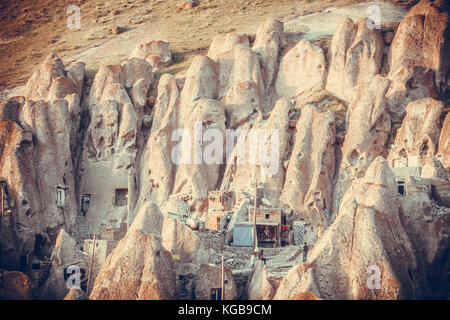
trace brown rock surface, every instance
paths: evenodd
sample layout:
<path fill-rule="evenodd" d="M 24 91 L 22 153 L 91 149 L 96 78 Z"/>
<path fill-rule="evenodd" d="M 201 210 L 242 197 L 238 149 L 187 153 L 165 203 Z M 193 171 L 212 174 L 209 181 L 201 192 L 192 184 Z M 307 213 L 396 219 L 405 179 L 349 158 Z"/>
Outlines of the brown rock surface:
<path fill-rule="evenodd" d="M 389 112 L 394 122 L 401 122 L 406 114 L 406 106 L 411 102 L 430 97 L 431 98 L 436 98 L 438 92 L 434 84 L 434 74 L 432 70 L 425 68 L 416 66 L 412 67 L 408 66 L 398 70 L 398 72 L 390 76 L 392 80 L 391 86 L 386 94 L 388 100 Z"/>
<path fill-rule="evenodd" d="M 31 300 L 33 297 L 33 289 L 31 280 L 27 276 L 21 272 L 15 271 L 10 271 L 0 270 L 0 300 Z"/>
<path fill-rule="evenodd" d="M 386 156 L 386 152 L 385 145 L 391 132 L 391 124 L 390 117 L 387 111 L 387 106 L 385 94 L 389 87 L 391 81 L 377 74 L 367 87 L 361 88 L 357 96 L 349 107 L 347 115 L 348 119 L 348 124 L 347 131 L 342 148 L 342 159 L 338 172 L 337 180 L 333 194 L 333 214 L 336 214 L 340 205 L 340 200 L 350 186 L 353 179 L 363 177 L 367 169 L 375 158 L 381 155 Z"/>
<path fill-rule="evenodd" d="M 206 200 L 208 191 L 215 190 L 219 182 L 219 176 L 220 170 L 224 157 L 223 151 L 224 147 L 223 143 L 225 135 L 225 112 L 222 104 L 216 100 L 200 100 L 196 105 L 189 119 L 186 123 L 185 133 L 189 131 L 189 136 L 182 137 L 179 142 L 180 150 L 180 163 L 176 175 L 173 193 L 190 193 L 194 199 Z M 202 147 L 197 153 L 196 143 L 201 143 Z M 222 155 L 216 147 L 222 146 Z M 197 132 L 204 137 L 197 137 Z M 205 134 L 213 134 L 206 138 Z M 203 140 L 197 142 L 196 138 Z"/>
<path fill-rule="evenodd" d="M 444 121 L 442 126 L 442 130 L 439 138 L 438 155 L 440 158 L 444 166 L 450 174 L 450 116 L 448 113 Z"/>
<path fill-rule="evenodd" d="M 83 152 L 79 169 L 81 194 L 95 194 L 98 200 L 90 202 L 90 208 L 85 217 L 92 227 L 91 232 L 98 232 L 101 223 L 116 227 L 126 220 L 126 206 L 116 203 L 116 193 L 118 189 L 128 189 L 128 170 L 137 167 L 137 156 L 144 143 L 142 132 L 142 118 L 149 113 L 145 109 L 148 94 L 154 79 L 151 65 L 146 61 L 136 58 L 126 59 L 121 65 L 112 65 L 102 66 L 96 74 L 87 98 L 87 102 L 90 115 L 90 122 L 87 128 L 84 139 Z M 134 201 L 132 193 L 135 190 L 130 190 L 127 201 Z M 107 186 L 103 181 L 108 181 Z"/>
<path fill-rule="evenodd" d="M 11 266 L 17 267 L 20 258 L 33 252 L 35 245 L 35 236 L 41 236 L 42 255 L 50 255 L 51 242 L 55 240 L 61 227 L 73 233 L 78 204 L 75 196 L 74 163 L 78 147 L 77 142 L 81 113 L 80 102 L 84 80 L 84 64 L 80 63 L 66 71 L 62 62 L 55 54 L 51 54 L 32 76 L 25 88 L 26 98 L 16 97 L 1 103 L 2 130 L 5 134 L 2 148 L 6 147 L 8 153 L 2 154 L 3 162 L 0 168 L 1 174 L 6 180 L 9 196 L 8 200 L 13 218 L 8 222 L 7 235 L 8 240 L 5 249 Z M 57 204 L 57 187 L 65 188 L 65 203 Z M 40 99 L 35 101 L 28 99 Z"/>
<path fill-rule="evenodd" d="M 66 269 L 71 266 L 76 266 L 84 270 L 86 275 L 88 268 L 86 261 L 86 254 L 78 248 L 75 241 L 68 233 L 63 230 L 61 230 L 56 240 L 52 264 L 48 278 L 40 288 L 40 292 L 39 294 L 40 298 L 47 299 L 61 300 L 69 293 L 70 289 L 66 280 L 67 273 Z"/>
<path fill-rule="evenodd" d="M 301 293 L 311 293 L 323 299 L 394 299 L 415 298 L 427 296 L 434 281 L 427 280 L 427 275 L 433 274 L 433 264 L 441 260 L 448 244 L 445 234 L 449 226 L 443 225 L 443 221 L 430 221 L 422 218 L 430 213 L 430 200 L 426 190 L 412 186 L 410 195 L 406 198 L 398 200 L 395 178 L 386 160 L 379 156 L 370 166 L 364 178 L 355 180 L 344 197 L 340 211 L 335 221 L 318 241 L 310 253 L 306 262 L 290 270 L 277 291 L 275 299 L 289 299 Z M 380 270 L 380 289 L 371 289 L 372 285 L 376 286 L 373 270 Z M 430 233 L 423 232 L 425 229 L 434 232 Z"/>
<path fill-rule="evenodd" d="M 173 299 L 177 296 L 175 275 L 174 270 L 174 264 L 170 253 L 162 246 L 160 237 L 154 234 L 155 230 L 152 222 L 156 217 L 163 215 L 157 210 L 141 210 L 125 236 L 107 258 L 102 267 L 95 281 L 94 287 L 90 295 L 89 299 L 94 300 L 132 300 L 136 299 L 141 300 L 150 300 Z"/>
<path fill-rule="evenodd" d="M 323 51 L 320 47 L 312 44 L 305 40 L 302 40 L 281 59 L 278 74 L 275 85 L 277 95 L 280 97 L 285 97 L 289 99 L 295 97 L 308 90 L 315 87 L 323 88 L 326 74 L 326 63 Z"/>
<path fill-rule="evenodd" d="M 257 262 L 249 277 L 249 279 L 246 290 L 247 298 L 249 300 L 271 300 L 275 294 L 275 290 L 272 285 L 268 279 L 267 269 L 262 261 L 257 261 Z"/>
<path fill-rule="evenodd" d="M 196 300 L 210 300 L 210 288 L 221 288 L 222 271 L 220 267 L 204 263 L 200 265 L 197 275 L 194 279 L 194 284 L 195 288 L 194 292 Z M 226 267 L 225 270 L 225 300 L 236 300 L 236 285 L 232 273 L 230 269 Z"/>
<path fill-rule="evenodd" d="M 287 157 L 288 147 L 291 140 L 291 133 L 289 129 L 289 123 L 293 108 L 292 104 L 286 99 L 280 99 L 268 117 L 259 116 L 250 130 L 244 126 L 243 130 L 248 130 L 246 138 L 243 131 L 237 141 L 233 152 L 230 157 L 226 171 L 224 175 L 228 179 L 223 179 L 222 189 L 227 188 L 229 183 L 229 189 L 239 192 L 253 192 L 255 180 L 263 183 L 269 189 L 274 191 L 269 200 L 277 204 L 280 191 L 283 186 L 286 172 L 283 164 Z M 231 175 L 231 181 L 228 180 Z M 261 149 L 262 145 L 265 149 Z"/>
<path fill-rule="evenodd" d="M 171 218 L 165 217 L 162 230 L 162 245 L 172 254 L 179 255 L 180 259 L 178 261 L 179 264 L 191 264 L 195 269 L 203 263 L 208 263 L 208 251 L 204 242 L 187 226 L 178 220 Z"/>
<path fill-rule="evenodd" d="M 292 152 L 287 169 L 285 182 L 281 196 L 280 202 L 294 210 L 299 216 L 309 222 L 316 228 L 320 225 L 328 226 L 328 222 L 323 212 L 325 208 L 329 211 L 331 203 L 332 181 L 335 171 L 335 156 L 334 152 L 335 134 L 335 118 L 332 112 L 319 113 L 312 106 L 304 106 L 301 110 L 301 115 L 296 126 L 296 133 Z"/>
<path fill-rule="evenodd" d="M 165 41 L 160 40 L 156 41 L 157 40 L 143 44 L 139 44 L 134 50 L 131 55 L 132 58 L 138 58 L 147 61 L 152 67 L 155 72 L 159 71 L 163 68 L 166 67 L 172 63 L 172 55 L 169 47 L 169 43 Z"/>
<path fill-rule="evenodd" d="M 328 59 L 329 69 L 327 79 L 326 89 L 339 98 L 349 103 L 352 101 L 359 87 L 363 87 L 371 81 L 373 77 L 379 73 L 380 69 L 384 46 L 380 30 L 368 28 L 368 19 L 361 19 L 356 25 L 350 18 L 342 21 L 334 35 L 328 55 Z"/>
<path fill-rule="evenodd" d="M 281 57 L 281 50 L 286 44 L 286 39 L 283 28 L 283 24 L 278 20 L 272 19 L 268 19 L 258 28 L 252 48 L 253 51 L 258 54 L 261 66 L 262 75 L 266 92 L 266 97 L 269 96 L 269 98 L 264 99 L 264 105 L 263 107 L 264 113 L 268 112 L 273 105 L 272 96 L 273 96 L 274 86 L 278 71 L 279 64 L 279 60 Z"/>
<path fill-rule="evenodd" d="M 227 128 L 235 128 L 242 125 L 245 122 L 249 120 L 250 116 L 261 109 L 264 97 L 264 81 L 262 75 L 258 56 L 249 48 L 243 45 L 235 45 L 231 50 L 217 56 L 218 72 L 218 99 L 224 103 L 227 119 Z"/>
<path fill-rule="evenodd" d="M 82 289 L 72 288 L 69 292 L 64 298 L 63 300 L 88 300 L 88 297 L 87 297 L 85 292 Z"/>
<path fill-rule="evenodd" d="M 217 87 L 218 83 L 217 72 L 217 66 L 215 62 L 206 56 L 195 56 L 187 72 L 180 98 L 180 115 L 179 113 L 176 124 L 178 129 L 188 124 L 188 121 L 198 101 L 208 99 L 217 99 Z"/>
<path fill-rule="evenodd" d="M 390 75 L 396 74 L 401 68 L 409 66 L 418 66 L 432 70 L 435 74 L 434 82 L 439 92 L 443 93 L 443 89 L 447 86 L 448 71 L 450 60 L 450 35 L 448 9 L 448 5 L 443 1 L 422 0 L 408 12 L 400 24 L 397 30 L 391 46 L 390 59 Z"/>
<path fill-rule="evenodd" d="M 434 157 L 438 149 L 438 141 L 441 129 L 441 117 L 443 110 L 443 103 L 431 98 L 428 98 L 412 102 L 406 108 L 406 115 L 402 123 L 396 134 L 394 146 L 391 150 L 388 159 L 391 163 L 394 159 L 405 159 L 409 156 L 414 156 L 418 157 L 419 163 L 422 167 L 426 160 Z"/>

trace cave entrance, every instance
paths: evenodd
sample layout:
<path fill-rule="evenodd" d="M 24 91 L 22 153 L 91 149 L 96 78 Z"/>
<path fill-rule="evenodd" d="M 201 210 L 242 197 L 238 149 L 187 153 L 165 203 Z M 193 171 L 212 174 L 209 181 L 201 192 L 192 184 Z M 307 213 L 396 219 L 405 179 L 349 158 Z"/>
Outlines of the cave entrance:
<path fill-rule="evenodd" d="M 400 180 L 398 181 L 397 182 L 397 189 L 398 193 L 400 196 L 404 196 L 406 193 L 405 181 L 401 180 Z"/>

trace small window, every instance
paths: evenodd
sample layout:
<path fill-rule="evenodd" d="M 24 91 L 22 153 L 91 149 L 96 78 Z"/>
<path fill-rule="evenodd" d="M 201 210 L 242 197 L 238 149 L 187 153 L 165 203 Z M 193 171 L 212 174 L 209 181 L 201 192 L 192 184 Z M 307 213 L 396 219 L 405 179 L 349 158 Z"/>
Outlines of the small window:
<path fill-rule="evenodd" d="M 404 196 L 406 194 L 405 181 L 397 181 L 398 194 L 402 196 Z"/>
<path fill-rule="evenodd" d="M 89 208 L 91 199 L 91 195 L 89 194 L 83 194 L 81 200 L 81 212 L 84 217 Z"/>
<path fill-rule="evenodd" d="M 56 202 L 58 207 L 63 207 L 65 206 L 66 190 L 66 189 L 61 187 L 57 187 L 57 191 L 56 189 L 57 195 L 57 200 Z"/>
<path fill-rule="evenodd" d="M 127 204 L 128 193 L 128 189 L 116 189 L 115 192 L 115 206 L 126 206 Z"/>
<path fill-rule="evenodd" d="M 270 218 L 270 214 L 265 214 L 265 219 L 269 219 Z"/>

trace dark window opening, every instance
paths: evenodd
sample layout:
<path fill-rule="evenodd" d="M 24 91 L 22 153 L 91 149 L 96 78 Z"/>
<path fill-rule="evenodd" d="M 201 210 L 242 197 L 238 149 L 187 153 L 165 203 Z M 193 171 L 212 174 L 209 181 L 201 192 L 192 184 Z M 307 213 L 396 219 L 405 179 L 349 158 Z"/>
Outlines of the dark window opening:
<path fill-rule="evenodd" d="M 81 200 L 81 212 L 82 216 L 85 216 L 89 208 L 91 199 L 91 195 L 89 194 L 83 194 Z"/>
<path fill-rule="evenodd" d="M 20 269 L 23 271 L 27 271 L 28 267 L 28 255 L 22 255 L 20 258 Z"/>
<path fill-rule="evenodd" d="M 126 206 L 127 204 L 128 193 L 128 189 L 116 189 L 115 192 L 115 206 Z"/>
<path fill-rule="evenodd" d="M 265 214 L 265 219 L 269 219 L 270 218 L 270 214 Z"/>
<path fill-rule="evenodd" d="M 399 195 L 404 196 L 406 193 L 405 182 L 403 181 L 398 181 L 397 183 L 398 193 Z"/>
<path fill-rule="evenodd" d="M 211 288 L 210 293 L 210 300 L 221 300 L 222 296 L 222 288 Z"/>
<path fill-rule="evenodd" d="M 47 250 L 47 246 L 48 246 L 46 239 L 41 235 L 39 234 L 35 236 L 34 250 L 33 253 L 39 257 L 40 257 L 44 256 Z"/>
<path fill-rule="evenodd" d="M 56 203 L 58 207 L 64 207 L 66 204 L 66 188 L 65 188 L 58 186 L 56 190 L 56 194 L 57 198 Z"/>

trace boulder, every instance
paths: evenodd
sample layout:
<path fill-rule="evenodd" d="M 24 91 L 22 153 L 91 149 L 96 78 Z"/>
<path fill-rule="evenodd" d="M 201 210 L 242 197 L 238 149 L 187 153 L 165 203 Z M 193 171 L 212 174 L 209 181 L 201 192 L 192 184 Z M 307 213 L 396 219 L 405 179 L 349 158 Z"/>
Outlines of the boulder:
<path fill-rule="evenodd" d="M 169 47 L 169 43 L 165 41 L 159 40 L 155 40 L 147 43 L 137 45 L 131 55 L 132 58 L 138 58 L 147 61 L 153 68 L 154 72 L 158 72 L 172 63 L 172 55 Z"/>
<path fill-rule="evenodd" d="M 61 227 L 65 228 L 70 232 L 74 232 L 74 227 L 77 208 L 77 202 L 75 196 L 74 168 L 73 161 L 75 154 L 71 146 L 74 130 L 68 101 L 61 99 L 47 102 L 43 100 L 36 101 L 16 98 L 11 101 L 3 102 L 1 114 L 8 120 L 4 122 L 1 129 L 12 134 L 4 137 L 8 154 L 2 154 L 2 158 L 10 158 L 9 162 L 3 162 L 0 166 L 0 175 L 6 180 L 9 197 L 9 201 L 14 210 L 16 219 L 10 222 L 11 237 L 17 230 L 16 238 L 19 242 L 12 241 L 8 244 L 15 246 L 16 264 L 20 257 L 32 252 L 34 248 L 34 235 L 40 234 L 51 242 L 55 240 Z M 57 203 L 57 188 L 63 189 L 65 193 L 65 202 Z M 49 242 L 43 252 L 49 256 Z M 17 184 L 17 182 L 24 183 L 26 185 Z"/>
<path fill-rule="evenodd" d="M 354 180 L 343 199 L 340 211 L 335 221 L 326 231 L 312 249 L 306 262 L 292 268 L 282 282 L 274 299 L 288 299 L 303 294 L 311 293 L 321 299 L 415 299 L 430 296 L 430 289 L 437 285 L 435 281 L 446 281 L 443 272 L 438 276 L 435 272 L 445 269 L 448 262 L 444 256 L 449 244 L 446 234 L 448 227 L 446 220 L 430 220 L 431 208 L 429 194 L 421 183 L 412 182 L 408 186 L 407 197 L 398 197 L 395 177 L 386 160 L 379 156 L 371 164 L 363 178 Z"/>
<path fill-rule="evenodd" d="M 0 300 L 31 300 L 33 297 L 33 286 L 31 281 L 26 275 L 21 272 L 15 271 L 10 271 L 0 270 Z"/>
<path fill-rule="evenodd" d="M 209 99 L 217 99 L 217 87 L 218 83 L 217 72 L 217 64 L 207 56 L 195 56 L 187 72 L 180 98 L 180 112 L 177 119 L 177 128 L 182 128 L 187 124 L 198 101 Z"/>
<path fill-rule="evenodd" d="M 90 203 L 89 211 L 86 215 L 86 220 L 92 227 L 91 232 L 99 232 L 101 224 L 105 224 L 109 227 L 119 228 L 121 223 L 126 221 L 127 212 L 125 203 L 121 200 L 121 193 L 127 192 L 127 203 L 130 202 L 130 212 L 133 208 L 137 188 L 136 183 L 132 183 L 134 175 L 133 168 L 137 168 L 137 157 L 144 144 L 144 138 L 142 134 L 142 118 L 150 112 L 146 107 L 147 97 L 154 79 L 151 65 L 142 59 L 130 58 L 117 65 L 111 65 L 101 66 L 95 76 L 86 102 L 89 110 L 90 121 L 85 132 L 81 157 L 78 172 L 80 176 L 79 188 L 81 194 L 95 194 L 97 200 Z M 88 214 L 93 211 L 97 214 Z M 108 181 L 107 186 L 103 181 Z"/>
<path fill-rule="evenodd" d="M 170 111 L 179 106 L 180 100 L 180 91 L 177 83 L 174 77 L 167 73 L 162 75 L 159 81 L 158 86 L 158 94 L 154 108 L 153 123 L 152 121 L 151 131 L 154 132 L 160 129 L 166 115 L 173 117 L 177 116 L 177 114 Z M 173 123 L 176 123 L 176 118 L 171 119 L 167 120 Z"/>
<path fill-rule="evenodd" d="M 113 26 L 111 29 L 111 33 L 115 35 L 125 32 L 127 29 L 123 27 L 119 26 Z"/>
<path fill-rule="evenodd" d="M 167 115 L 162 122 L 161 127 L 150 135 L 143 150 L 138 170 L 138 178 L 140 182 L 139 197 L 136 207 L 140 206 L 147 201 L 152 201 L 161 206 L 168 199 L 170 194 L 172 193 L 175 175 L 175 165 L 170 153 L 166 150 L 171 150 L 174 146 L 172 139 L 172 135 L 175 129 L 175 125 L 172 120 L 178 109 L 178 105 L 174 105 L 174 107 L 170 108 Z"/>
<path fill-rule="evenodd" d="M 379 157 L 372 162 L 364 178 L 354 181 L 352 187 L 344 197 L 341 209 L 335 221 L 326 231 L 318 241 L 311 251 L 306 262 L 291 269 L 282 281 L 274 299 L 289 299 L 301 293 L 305 294 L 310 293 L 322 299 L 396 299 L 413 295 L 414 291 L 413 283 L 408 277 L 408 269 L 412 269 L 415 263 L 411 245 L 401 225 L 397 206 L 395 205 L 396 191 L 396 185 L 394 176 L 387 163 L 383 158 Z M 369 268 L 382 271 L 380 290 L 374 291 L 368 287 L 368 276 L 374 271 L 368 272 Z"/>
<path fill-rule="evenodd" d="M 193 9 L 194 7 L 194 1 L 192 0 L 181 0 L 179 6 L 180 9 L 186 10 Z"/>
<path fill-rule="evenodd" d="M 43 231 L 39 223 L 41 204 L 41 199 L 39 195 L 35 171 L 34 156 L 33 133 L 29 130 L 25 130 L 14 121 L 2 119 L 8 119 L 8 114 L 12 117 L 12 110 L 6 111 L 14 103 L 11 101 L 0 105 L 0 112 L 2 113 L 0 117 L 0 178 L 6 182 L 7 195 L 5 203 L 5 208 L 12 208 L 11 214 L 5 214 L 3 233 L 3 258 L 2 267 L 10 269 L 14 269 L 19 268 L 20 258 L 33 252 L 35 244 L 35 235 L 39 234 Z M 22 106 L 18 102 L 16 107 Z M 14 215 L 14 220 L 10 219 Z"/>
<path fill-rule="evenodd" d="M 59 99 L 63 99 L 67 96 L 74 94 L 81 96 L 84 78 L 85 67 L 85 63 L 76 63 L 70 68 L 66 70 L 62 61 L 55 53 L 51 53 L 45 60 L 41 66 L 35 71 L 29 79 L 24 89 L 24 98 L 32 100 L 40 100 L 49 101 Z"/>
<path fill-rule="evenodd" d="M 235 128 L 242 125 L 245 122 L 256 112 L 261 110 L 262 104 L 264 97 L 264 83 L 259 61 L 257 54 L 249 48 L 243 45 L 235 45 L 231 50 L 222 54 L 217 57 L 218 71 L 218 99 L 224 103 L 227 120 L 227 128 Z"/>
<path fill-rule="evenodd" d="M 142 233 L 151 234 L 158 237 L 162 238 L 162 232 L 164 217 L 159 208 L 155 203 L 151 202 L 147 202 L 139 209 L 128 230 L 136 230 Z"/>
<path fill-rule="evenodd" d="M 77 203 L 75 195 L 74 163 L 79 147 L 77 143 L 81 114 L 80 100 L 83 92 L 85 74 L 84 63 L 74 63 L 71 67 L 66 69 L 62 61 L 56 54 L 51 53 L 29 79 L 23 91 L 25 97 L 17 97 L 2 102 L 0 108 L 2 130 L 7 130 L 12 135 L 4 136 L 7 154 L 2 154 L 2 161 L 0 167 L 0 175 L 6 182 L 9 196 L 8 200 L 15 218 L 8 222 L 9 226 L 5 232 L 11 239 L 8 243 L 9 248 L 5 248 L 11 268 L 17 268 L 21 257 L 33 253 L 35 238 L 38 234 L 47 241 L 41 245 L 42 255 L 50 255 L 50 242 L 55 240 L 61 228 L 65 228 L 70 234 L 74 232 Z M 65 202 L 58 205 L 56 200 L 58 187 L 62 187 L 65 193 Z M 7 123 L 14 120 L 15 124 Z"/>
<path fill-rule="evenodd" d="M 213 40 L 209 48 L 207 55 L 210 58 L 215 61 L 217 61 L 219 56 L 220 55 L 233 49 L 233 47 L 237 45 L 241 45 L 245 47 L 249 47 L 249 43 L 248 36 L 244 34 L 229 33 L 225 35 L 217 35 Z"/>

